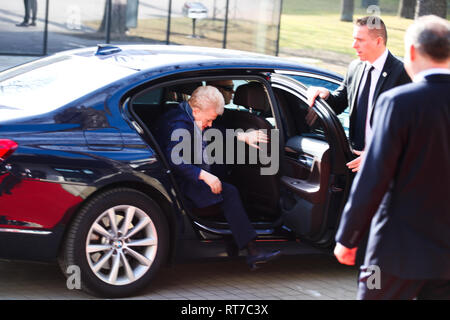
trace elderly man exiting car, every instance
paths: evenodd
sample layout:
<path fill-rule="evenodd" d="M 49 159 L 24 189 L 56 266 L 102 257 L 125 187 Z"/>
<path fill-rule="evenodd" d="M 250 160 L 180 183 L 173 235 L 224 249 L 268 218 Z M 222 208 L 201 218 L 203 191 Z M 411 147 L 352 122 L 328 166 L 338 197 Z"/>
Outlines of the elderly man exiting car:
<path fill-rule="evenodd" d="M 218 177 L 210 172 L 210 165 L 204 161 L 203 156 L 206 144 L 202 143 L 200 148 L 195 148 L 193 141 L 192 145 L 193 157 L 179 156 L 174 150 L 182 141 L 183 137 L 173 139 L 175 130 L 184 130 L 191 141 L 197 135 L 201 135 L 202 131 L 212 126 L 213 122 L 224 110 L 224 98 L 217 88 L 210 86 L 201 86 L 194 91 L 188 102 L 183 102 L 176 108 L 169 111 L 158 121 L 157 138 L 163 151 L 169 162 L 181 191 L 190 204 L 192 209 L 201 209 L 206 210 L 215 206 L 219 206 L 229 224 L 236 243 L 239 249 L 247 248 L 248 252 L 247 261 L 253 270 L 260 264 L 271 260 L 280 255 L 280 251 L 264 252 L 256 248 L 255 241 L 257 235 L 251 224 L 240 198 L 238 190 L 232 185 L 221 181 Z M 260 142 L 267 142 L 265 136 L 259 136 L 259 132 L 253 131 L 240 136 L 241 139 L 250 145 L 255 145 Z M 201 159 L 201 163 L 197 164 L 193 161 L 186 161 L 186 158 L 190 159 L 194 158 Z"/>

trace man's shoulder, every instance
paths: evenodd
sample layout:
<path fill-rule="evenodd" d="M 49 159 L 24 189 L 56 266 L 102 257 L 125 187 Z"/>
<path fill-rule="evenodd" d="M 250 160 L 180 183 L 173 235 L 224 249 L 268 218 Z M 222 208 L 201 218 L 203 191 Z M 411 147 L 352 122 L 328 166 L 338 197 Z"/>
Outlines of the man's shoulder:
<path fill-rule="evenodd" d="M 365 62 L 360 60 L 361 59 L 355 59 L 351 61 L 348 67 L 348 73 L 352 73 L 354 72 L 359 68 L 363 66 Z"/>
<path fill-rule="evenodd" d="M 411 83 L 395 87 L 380 94 L 376 104 L 375 113 L 376 115 L 374 121 L 378 123 L 387 121 L 388 116 L 392 122 L 405 124 L 409 122 L 408 120 L 414 112 L 415 106 L 417 101 L 414 101 L 417 94 L 417 88 L 415 83 Z"/>
<path fill-rule="evenodd" d="M 358 59 L 354 59 L 356 60 L 351 61 L 347 69 L 346 78 L 345 82 L 349 85 L 353 82 L 353 80 L 362 68 L 364 70 L 365 62 Z"/>
<path fill-rule="evenodd" d="M 162 116 L 161 115 L 160 121 L 168 122 L 179 121 L 189 121 L 189 118 L 187 114 L 178 106 L 171 106 L 168 111 L 167 109 Z"/>
<path fill-rule="evenodd" d="M 185 116 L 180 108 L 176 106 L 172 107 L 163 114 L 163 118 L 169 119 L 172 118 L 184 118 Z"/>
<path fill-rule="evenodd" d="M 386 89 L 389 89 L 390 86 L 393 87 L 409 83 L 412 82 L 404 67 L 404 62 L 395 56 L 391 53 L 390 51 L 386 60 L 385 65 L 383 69 L 383 77 L 385 73 L 390 80 L 390 81 L 387 85 Z"/>
<path fill-rule="evenodd" d="M 404 105 L 410 105 L 408 106 L 415 105 L 408 102 L 414 101 L 416 102 L 423 98 L 424 83 L 416 83 L 412 82 L 406 84 L 395 87 L 389 90 L 382 93 L 379 98 L 380 103 L 385 102 L 386 104 L 386 100 L 394 102 L 395 104 Z"/>
<path fill-rule="evenodd" d="M 391 69 L 396 70 L 404 70 L 405 68 L 403 64 L 403 61 L 398 58 L 391 53 L 389 52 L 388 58 L 386 60 L 386 64 L 390 64 Z"/>
<path fill-rule="evenodd" d="M 175 106 L 168 109 L 170 110 L 165 111 L 163 115 L 159 118 L 155 126 L 155 130 L 161 134 L 166 133 L 166 134 L 174 130 L 181 128 L 189 129 L 192 122 L 189 118 L 187 114 L 180 107 Z"/>
<path fill-rule="evenodd" d="M 450 94 L 443 96 L 439 96 L 439 99 L 433 99 L 437 94 L 436 89 L 425 81 L 419 81 L 406 84 L 396 87 L 381 94 L 378 100 L 376 109 L 379 114 L 377 121 L 385 121 L 388 114 L 390 115 L 390 119 L 399 126 L 415 128 L 418 124 L 416 119 L 422 119 L 429 114 L 439 115 L 439 110 L 443 111 L 442 115 L 448 113 L 448 107 L 450 100 Z"/>
<path fill-rule="evenodd" d="M 405 70 L 403 61 L 399 58 L 395 56 L 390 52 L 389 51 L 388 57 L 385 63 L 385 65 L 388 65 L 391 70 L 396 71 L 399 75 L 400 73 L 406 75 L 408 78 L 409 80 L 409 76 L 407 76 L 406 70 Z"/>
<path fill-rule="evenodd" d="M 389 51 L 387 56 L 386 61 L 387 62 L 391 63 L 395 65 L 399 65 L 403 66 L 403 61 L 398 57 L 393 54 Z"/>

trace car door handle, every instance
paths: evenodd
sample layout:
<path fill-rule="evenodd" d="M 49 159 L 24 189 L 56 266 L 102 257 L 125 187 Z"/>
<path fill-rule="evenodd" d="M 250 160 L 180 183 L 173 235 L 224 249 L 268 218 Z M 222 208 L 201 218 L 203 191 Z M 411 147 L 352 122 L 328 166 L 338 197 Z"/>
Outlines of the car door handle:
<path fill-rule="evenodd" d="M 299 162 L 308 168 L 311 168 L 313 164 L 313 159 L 310 158 L 302 155 L 298 159 Z"/>
<path fill-rule="evenodd" d="M 334 185 L 331 186 L 331 190 L 333 193 L 342 192 L 343 190 L 343 188 L 338 187 Z"/>

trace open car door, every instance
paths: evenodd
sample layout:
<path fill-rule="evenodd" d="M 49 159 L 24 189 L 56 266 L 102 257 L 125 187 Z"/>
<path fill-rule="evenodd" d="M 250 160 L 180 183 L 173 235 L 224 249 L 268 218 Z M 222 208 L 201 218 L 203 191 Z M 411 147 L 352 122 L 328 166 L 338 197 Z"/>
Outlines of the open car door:
<path fill-rule="evenodd" d="M 327 104 L 319 98 L 313 107 L 317 117 L 313 123 L 308 123 L 307 116 L 310 111 L 306 96 L 307 87 L 288 76 L 273 74 L 271 80 L 272 90 L 279 109 L 282 127 L 281 142 L 284 147 L 283 153 L 280 157 L 281 166 L 280 183 L 280 205 L 283 222 L 285 226 L 293 231 L 301 238 L 317 244 L 327 245 L 332 242 L 338 225 L 341 213 L 349 192 L 352 176 L 345 164 L 352 159 L 350 147 L 339 119 Z"/>

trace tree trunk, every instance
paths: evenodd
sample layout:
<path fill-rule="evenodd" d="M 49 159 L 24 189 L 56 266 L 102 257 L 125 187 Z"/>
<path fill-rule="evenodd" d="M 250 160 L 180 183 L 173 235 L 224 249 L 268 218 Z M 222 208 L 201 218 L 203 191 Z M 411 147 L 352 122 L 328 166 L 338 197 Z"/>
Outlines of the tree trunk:
<path fill-rule="evenodd" d="M 398 16 L 409 19 L 414 19 L 416 3 L 417 3 L 417 0 L 400 0 L 399 5 L 398 12 Z"/>
<path fill-rule="evenodd" d="M 348 21 L 352 22 L 353 20 L 354 4 L 354 0 L 342 0 L 341 5 L 341 16 L 340 20 L 343 21 Z"/>
<path fill-rule="evenodd" d="M 446 18 L 447 10 L 447 0 L 417 0 L 416 10 L 415 12 L 415 16 L 416 20 L 420 16 L 433 14 L 441 17 Z"/>
<path fill-rule="evenodd" d="M 445 19 L 446 19 L 447 13 L 447 0 L 436 0 L 434 1 L 433 2 L 433 7 L 432 9 L 434 14 Z"/>
<path fill-rule="evenodd" d="M 126 16 L 127 0 L 111 0 L 111 13 L 110 28 L 111 34 L 123 35 L 127 29 L 126 24 Z M 105 6 L 104 13 L 100 27 L 98 32 L 105 32 L 107 27 L 108 7 L 108 0 L 105 0 Z"/>
<path fill-rule="evenodd" d="M 378 7 L 379 3 L 379 0 L 361 0 L 361 7 L 365 9 L 366 9 L 370 6 L 373 5 L 377 5 Z"/>

